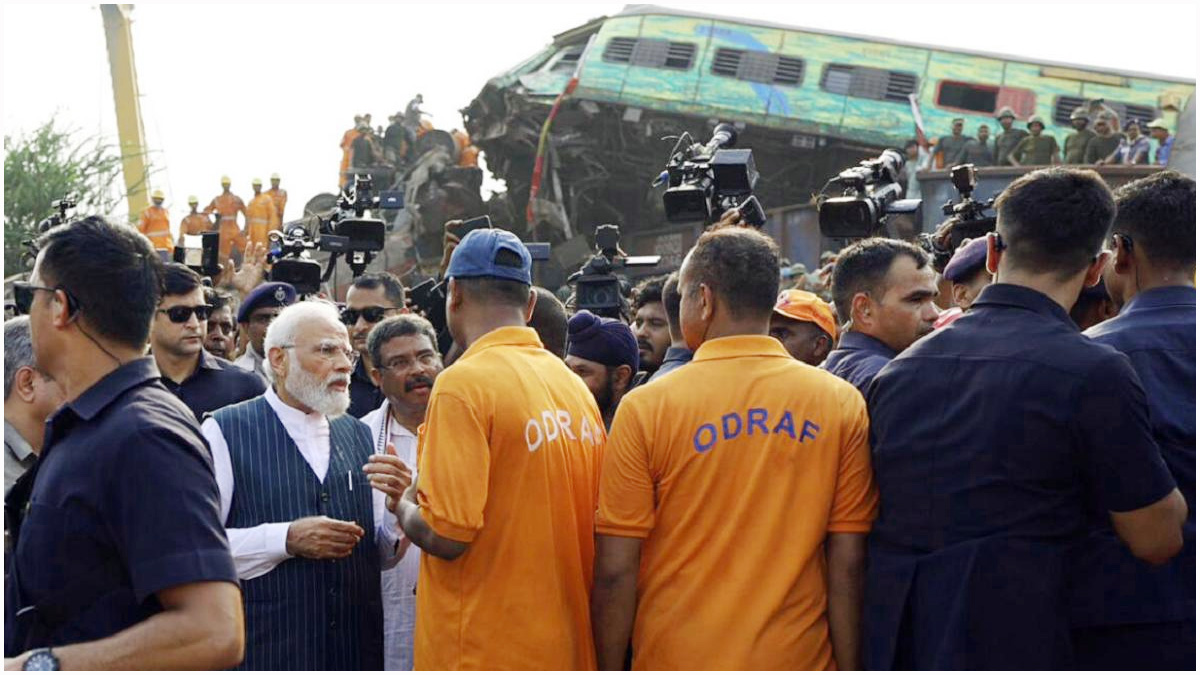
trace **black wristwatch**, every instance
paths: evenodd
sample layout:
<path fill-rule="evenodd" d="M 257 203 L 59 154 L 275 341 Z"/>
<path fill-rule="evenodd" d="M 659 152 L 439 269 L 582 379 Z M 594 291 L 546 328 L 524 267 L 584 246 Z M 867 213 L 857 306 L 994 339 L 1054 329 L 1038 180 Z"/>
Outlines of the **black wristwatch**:
<path fill-rule="evenodd" d="M 28 671 L 56 671 L 60 670 L 60 664 L 58 659 L 52 652 L 50 648 L 43 648 L 34 651 L 24 664 L 22 669 Z"/>

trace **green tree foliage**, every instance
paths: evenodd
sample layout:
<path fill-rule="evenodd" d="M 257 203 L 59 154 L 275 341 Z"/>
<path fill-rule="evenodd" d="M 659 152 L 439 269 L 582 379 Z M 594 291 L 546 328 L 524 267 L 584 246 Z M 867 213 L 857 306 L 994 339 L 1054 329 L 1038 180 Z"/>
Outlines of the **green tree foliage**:
<path fill-rule="evenodd" d="M 35 237 L 38 223 L 54 213 L 51 203 L 68 195 L 77 200 L 77 213 L 107 215 L 114 213 L 125 196 L 120 149 L 96 136 L 82 137 L 77 130 L 63 129 L 56 119 L 52 118 L 34 131 L 16 137 L 4 136 L 4 266 L 6 276 L 21 272 L 22 242 Z"/>

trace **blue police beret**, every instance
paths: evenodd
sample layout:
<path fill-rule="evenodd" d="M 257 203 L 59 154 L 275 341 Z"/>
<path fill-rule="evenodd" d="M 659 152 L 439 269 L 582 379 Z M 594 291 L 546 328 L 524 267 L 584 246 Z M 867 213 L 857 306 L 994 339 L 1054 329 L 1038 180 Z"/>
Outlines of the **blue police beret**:
<path fill-rule="evenodd" d="M 964 283 L 985 267 L 987 251 L 987 237 L 978 237 L 959 247 L 944 269 L 943 277 L 953 283 Z"/>
<path fill-rule="evenodd" d="M 240 324 L 247 322 L 251 313 L 260 307 L 273 306 L 285 307 L 294 303 L 297 297 L 297 292 L 292 285 L 280 282 L 273 282 L 260 285 L 251 291 L 245 298 L 239 308 L 237 320 Z"/>

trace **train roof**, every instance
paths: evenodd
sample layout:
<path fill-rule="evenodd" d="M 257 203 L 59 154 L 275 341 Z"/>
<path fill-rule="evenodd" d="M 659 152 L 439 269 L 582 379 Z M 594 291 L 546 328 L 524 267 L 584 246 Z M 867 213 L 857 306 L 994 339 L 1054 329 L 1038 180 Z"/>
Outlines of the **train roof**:
<path fill-rule="evenodd" d="M 683 10 L 648 4 L 632 4 L 625 7 L 613 17 L 649 15 L 677 16 L 721 21 L 768 28 L 830 35 L 893 45 L 965 54 L 1008 61 L 1055 67 L 1064 67 L 1104 74 L 1114 74 L 1136 78 L 1195 85 L 1195 80 L 1191 79 L 1148 73 L 1037 59 L 1009 54 L 1003 54 L 898 40 L 867 35 L 781 24 L 765 21 Z M 602 22 L 603 16 L 577 28 L 563 32 L 560 36 L 575 34 L 581 29 L 589 28 Z"/>

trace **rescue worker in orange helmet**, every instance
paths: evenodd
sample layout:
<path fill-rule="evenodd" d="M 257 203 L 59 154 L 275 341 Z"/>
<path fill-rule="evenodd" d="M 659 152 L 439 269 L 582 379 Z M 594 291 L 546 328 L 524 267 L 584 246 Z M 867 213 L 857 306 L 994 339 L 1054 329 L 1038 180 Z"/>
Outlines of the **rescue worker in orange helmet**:
<path fill-rule="evenodd" d="M 165 197 L 162 190 L 154 190 L 151 196 L 153 204 L 142 213 L 137 229 L 150 240 L 155 249 L 164 249 L 173 254 L 174 246 L 171 235 L 168 212 L 162 205 Z"/>
<path fill-rule="evenodd" d="M 248 250 L 252 250 L 256 244 L 266 245 L 268 240 L 267 233 L 272 229 L 278 226 L 278 219 L 274 202 L 270 195 L 262 192 L 262 180 L 256 177 L 252 182 L 252 187 L 254 195 L 246 209 L 246 216 L 247 220 L 246 235 L 249 242 Z"/>
<path fill-rule="evenodd" d="M 287 191 L 280 188 L 280 177 L 278 173 L 273 173 L 270 177 L 271 189 L 266 192 L 271 198 L 275 206 L 277 218 L 275 223 L 273 224 L 272 229 L 276 229 L 280 227 L 284 216 L 284 212 L 288 196 Z"/>
<path fill-rule="evenodd" d="M 244 235 L 238 223 L 237 214 L 241 213 L 243 218 L 247 218 L 246 207 L 242 199 L 230 191 L 231 179 L 227 176 L 221 176 L 222 193 L 216 197 L 212 201 L 203 211 L 204 216 L 216 212 L 219 216 L 219 239 L 220 259 L 225 260 L 229 259 L 235 246 L 240 251 L 244 244 Z"/>
<path fill-rule="evenodd" d="M 210 231 L 214 229 L 211 219 L 203 214 L 198 212 L 198 198 L 194 195 L 188 197 L 188 203 L 190 207 L 190 213 L 182 219 L 180 226 L 180 231 L 178 241 L 178 245 L 183 246 L 183 235 L 198 235 L 203 232 Z"/>

